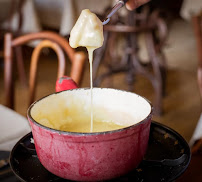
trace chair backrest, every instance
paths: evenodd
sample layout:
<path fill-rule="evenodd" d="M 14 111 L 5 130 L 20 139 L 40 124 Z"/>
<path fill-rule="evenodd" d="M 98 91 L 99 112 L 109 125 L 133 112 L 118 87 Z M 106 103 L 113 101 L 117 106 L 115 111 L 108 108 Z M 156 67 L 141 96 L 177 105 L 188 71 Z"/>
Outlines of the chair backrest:
<path fill-rule="evenodd" d="M 29 75 L 29 106 L 32 102 L 33 103 L 35 95 L 36 87 L 36 79 L 37 67 L 39 59 L 40 54 L 43 48 L 51 48 L 56 52 L 58 59 L 58 68 L 57 79 L 63 76 L 64 76 L 65 72 L 65 56 L 60 46 L 54 42 L 49 40 L 44 40 L 40 42 L 33 51 L 31 58 L 30 70 Z"/>
<path fill-rule="evenodd" d="M 20 46 L 30 41 L 35 40 L 43 40 L 36 47 L 33 52 L 31 60 L 30 69 L 29 89 L 30 93 L 29 104 L 34 100 L 36 81 L 36 76 L 38 59 L 41 51 L 44 47 L 48 47 L 53 49 L 56 53 L 58 57 L 59 64 L 58 65 L 58 73 L 57 77 L 63 76 L 65 72 L 65 60 L 64 51 L 70 59 L 71 65 L 71 70 L 70 77 L 79 85 L 82 76 L 83 68 L 86 57 L 83 52 L 75 52 L 69 45 L 66 39 L 56 33 L 48 31 L 43 31 L 45 32 L 32 33 L 17 37 L 17 38 L 13 39 L 10 33 L 5 34 L 4 51 L 4 78 L 6 106 L 10 108 L 14 109 L 14 90 L 13 67 L 13 48 Z"/>

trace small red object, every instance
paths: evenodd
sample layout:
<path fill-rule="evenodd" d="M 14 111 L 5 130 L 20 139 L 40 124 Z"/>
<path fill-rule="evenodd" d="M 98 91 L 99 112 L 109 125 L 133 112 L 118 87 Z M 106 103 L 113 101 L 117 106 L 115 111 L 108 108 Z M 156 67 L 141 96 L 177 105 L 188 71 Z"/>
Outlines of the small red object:
<path fill-rule="evenodd" d="M 60 92 L 61 91 L 73 89 L 78 88 L 77 84 L 76 84 L 72 78 L 67 76 L 62 76 L 64 77 L 60 77 L 56 82 L 56 92 Z"/>

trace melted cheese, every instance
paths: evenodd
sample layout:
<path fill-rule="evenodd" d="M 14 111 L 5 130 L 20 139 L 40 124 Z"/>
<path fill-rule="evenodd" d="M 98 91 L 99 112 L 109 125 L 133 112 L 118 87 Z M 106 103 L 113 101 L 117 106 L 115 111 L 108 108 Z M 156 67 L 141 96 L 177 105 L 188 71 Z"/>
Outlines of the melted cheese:
<path fill-rule="evenodd" d="M 93 130 L 93 95 L 92 91 L 93 89 L 92 70 L 93 55 L 93 51 L 103 45 L 104 38 L 103 33 L 103 27 L 102 23 L 96 15 L 89 10 L 85 8 L 81 13 L 75 25 L 70 33 L 70 37 L 69 42 L 71 47 L 76 48 L 80 46 L 86 47 L 88 51 L 90 67 L 90 75 L 91 95 L 91 133 Z"/>
<path fill-rule="evenodd" d="M 99 19 L 94 13 L 90 12 L 90 10 L 86 9 L 82 11 L 75 25 L 71 31 L 70 33 L 70 37 L 69 42 L 71 47 L 76 48 L 80 46 L 81 46 L 91 49 L 95 49 L 101 47 L 103 44 L 104 39 L 103 34 L 103 27 L 102 23 Z"/>

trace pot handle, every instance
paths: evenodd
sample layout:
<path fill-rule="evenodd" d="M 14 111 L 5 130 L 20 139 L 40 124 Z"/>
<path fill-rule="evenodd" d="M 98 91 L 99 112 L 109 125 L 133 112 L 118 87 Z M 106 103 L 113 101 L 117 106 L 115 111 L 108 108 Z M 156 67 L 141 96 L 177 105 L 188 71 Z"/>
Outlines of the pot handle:
<path fill-rule="evenodd" d="M 60 92 L 61 91 L 73 89 L 78 88 L 78 86 L 74 80 L 70 77 L 66 76 L 62 76 L 64 77 L 60 77 L 56 82 L 56 86 L 55 88 L 56 92 Z"/>
<path fill-rule="evenodd" d="M 164 159 L 159 161 L 157 160 L 144 160 L 142 161 L 143 165 L 154 166 L 168 166 L 172 167 L 180 165 L 187 160 L 188 157 L 187 154 L 183 154 L 183 155 L 176 159 Z"/>

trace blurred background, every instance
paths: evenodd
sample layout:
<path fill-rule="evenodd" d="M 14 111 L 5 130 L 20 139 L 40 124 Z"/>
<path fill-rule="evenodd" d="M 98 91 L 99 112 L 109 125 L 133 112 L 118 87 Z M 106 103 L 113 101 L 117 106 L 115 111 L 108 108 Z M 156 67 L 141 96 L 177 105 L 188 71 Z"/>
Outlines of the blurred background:
<path fill-rule="evenodd" d="M 104 28 L 105 42 L 102 48 L 96 50 L 94 54 L 93 71 L 94 86 L 99 87 L 110 87 L 134 92 L 149 99 L 154 106 L 155 110 L 153 120 L 166 125 L 179 132 L 192 147 L 199 141 L 202 135 L 202 127 L 200 126 L 201 104 L 200 86 L 202 77 L 200 72 L 202 64 L 202 38 L 201 27 L 202 0 L 181 0 L 169 1 L 153 0 L 131 12 L 124 7 L 118 12 Z M 33 51 L 37 47 L 39 40 L 46 39 L 55 40 L 50 33 L 45 36 L 33 37 L 28 41 L 18 44 L 16 39 L 28 34 L 48 31 L 54 33 L 68 41 L 70 32 L 78 17 L 82 9 L 89 9 L 96 14 L 102 21 L 116 2 L 117 1 L 101 0 L 42 0 L 0 0 L 0 103 L 15 110 L 19 114 L 26 116 L 26 112 L 29 105 L 29 77 L 31 61 L 33 60 Z M 44 47 L 39 57 L 37 75 L 37 83 L 34 87 L 36 91 L 34 101 L 55 91 L 55 83 L 57 79 L 58 63 L 58 55 L 52 50 L 53 46 Z M 65 75 L 71 76 L 74 54 L 81 53 L 83 61 L 76 73 L 79 74 L 77 82 L 80 87 L 90 87 L 90 82 L 89 63 L 87 57 L 87 51 L 83 48 L 79 48 L 75 50 L 71 50 L 67 47 L 69 55 L 65 54 Z M 12 59 L 12 69 L 9 70 L 9 64 L 5 63 Z M 197 156 L 200 153 L 201 145 L 197 145 Z M 198 176 L 197 181 L 202 181 L 198 173 L 191 175 Z M 11 37 L 4 38 L 9 34 Z M 9 78 L 10 71 L 12 73 Z"/>

